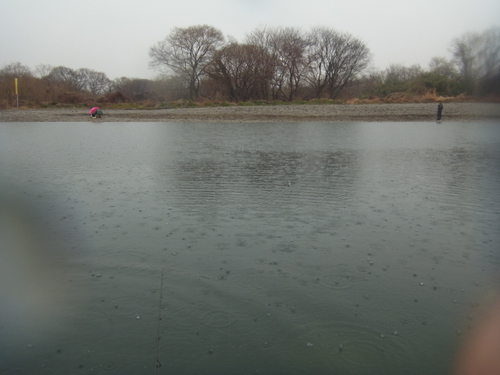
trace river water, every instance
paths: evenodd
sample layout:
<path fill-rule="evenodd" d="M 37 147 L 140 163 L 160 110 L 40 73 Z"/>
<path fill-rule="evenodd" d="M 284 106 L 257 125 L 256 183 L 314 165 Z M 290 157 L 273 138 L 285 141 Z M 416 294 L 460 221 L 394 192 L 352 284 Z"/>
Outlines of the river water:
<path fill-rule="evenodd" d="M 479 314 L 498 294 L 500 223 L 500 127 L 493 122 L 414 123 L 0 123 L 1 252 L 0 277 L 0 373 L 13 374 L 386 374 L 448 374 L 458 348 Z"/>

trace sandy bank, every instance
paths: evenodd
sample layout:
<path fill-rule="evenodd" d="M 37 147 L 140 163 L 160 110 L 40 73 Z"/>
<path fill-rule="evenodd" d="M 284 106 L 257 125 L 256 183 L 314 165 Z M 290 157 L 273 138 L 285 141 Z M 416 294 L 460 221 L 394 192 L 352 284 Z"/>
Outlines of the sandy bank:
<path fill-rule="evenodd" d="M 413 103 L 411 104 L 363 104 L 341 105 L 295 105 L 261 106 L 204 107 L 148 110 L 120 110 L 103 108 L 105 116 L 100 120 L 92 121 L 113 122 L 331 122 L 342 121 L 346 122 L 367 121 L 435 121 L 437 103 Z M 0 122 L 86 122 L 90 120 L 87 109 L 13 109 L 0 111 Z M 500 119 L 500 103 L 444 103 L 443 121 L 466 121 L 478 119 Z"/>

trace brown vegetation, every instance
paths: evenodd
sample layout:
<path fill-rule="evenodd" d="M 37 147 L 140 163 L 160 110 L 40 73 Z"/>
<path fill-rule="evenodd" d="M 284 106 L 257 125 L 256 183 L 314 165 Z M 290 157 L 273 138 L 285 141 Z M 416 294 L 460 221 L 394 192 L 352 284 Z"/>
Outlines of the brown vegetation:
<path fill-rule="evenodd" d="M 109 93 L 102 97 L 97 100 L 98 103 L 105 103 L 109 104 L 114 103 L 114 104 L 121 103 L 127 103 L 131 102 L 131 100 L 119 91 L 114 91 L 116 92 Z"/>

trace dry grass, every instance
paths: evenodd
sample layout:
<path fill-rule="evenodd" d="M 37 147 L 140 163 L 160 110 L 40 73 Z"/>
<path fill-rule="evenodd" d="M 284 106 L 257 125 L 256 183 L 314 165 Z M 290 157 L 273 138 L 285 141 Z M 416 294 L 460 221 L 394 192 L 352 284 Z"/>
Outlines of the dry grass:
<path fill-rule="evenodd" d="M 481 100 L 463 94 L 453 97 L 443 96 L 437 95 L 435 90 L 430 90 L 423 94 L 415 94 L 402 92 L 392 93 L 383 98 L 377 97 L 365 99 L 354 98 L 346 101 L 346 104 L 376 104 L 393 103 L 397 104 L 414 103 L 423 103 L 446 102 L 450 103 L 453 102 L 468 102 L 485 101 L 483 97 Z M 486 100 L 489 101 L 498 101 L 498 97 L 497 100 Z"/>
<path fill-rule="evenodd" d="M 210 101 L 205 99 L 198 101 L 194 101 L 182 99 L 176 101 L 166 102 L 161 102 L 150 100 L 146 100 L 138 102 L 106 103 L 95 103 L 103 105 L 109 109 L 151 109 L 211 107 L 244 106 L 266 106 L 289 105 L 293 104 L 300 105 L 327 105 L 350 104 L 397 104 L 420 103 L 433 103 L 437 102 L 450 103 L 479 102 L 488 103 L 500 103 L 500 96 L 477 97 L 473 97 L 463 94 L 453 97 L 441 96 L 436 94 L 435 90 L 430 90 L 423 94 L 417 94 L 401 92 L 393 93 L 384 97 L 356 98 L 346 99 L 342 100 L 338 99 L 326 99 L 296 100 L 292 102 L 255 100 L 244 102 Z M 28 108 L 65 108 L 69 107 L 78 108 L 93 106 L 92 101 L 90 100 L 79 102 L 73 99 L 74 103 L 59 103 L 55 102 L 47 103 L 20 103 L 20 106 Z M 15 108 L 5 101 L 0 101 L 0 110 L 4 109 Z"/>

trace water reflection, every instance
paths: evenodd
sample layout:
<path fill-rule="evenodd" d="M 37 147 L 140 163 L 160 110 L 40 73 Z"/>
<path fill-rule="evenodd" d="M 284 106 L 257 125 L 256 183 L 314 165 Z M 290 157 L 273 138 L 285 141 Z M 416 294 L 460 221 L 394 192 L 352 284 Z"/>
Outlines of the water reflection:
<path fill-rule="evenodd" d="M 497 274 L 500 212 L 499 136 L 496 124 L 381 124 L 104 124 L 57 124 L 0 124 L 0 178 L 2 191 L 10 194 L 15 187 L 27 201 L 41 206 L 37 220 L 58 238 L 57 245 L 61 268 L 55 273 L 72 292 L 58 296 L 74 328 L 36 340 L 28 331 L 22 340 L 1 345 L 11 360 L 0 360 L 0 369 L 16 375 L 36 367 L 40 373 L 154 371 L 158 319 L 160 276 L 164 272 L 160 349 L 161 373 L 358 373 L 397 374 L 446 373 L 461 337 L 487 299 L 495 295 L 493 275 Z M 0 328 L 5 333 L 6 322 Z"/>
<path fill-rule="evenodd" d="M 294 204 L 306 200 L 310 203 L 327 200 L 336 200 L 345 199 L 351 195 L 356 184 L 355 180 L 359 169 L 356 152 L 343 151 L 322 153 L 287 152 L 237 151 L 221 159 L 192 159 L 159 167 L 159 173 L 175 176 L 174 183 L 180 198 L 185 198 L 182 204 L 192 205 L 196 203 L 220 208 L 230 204 L 243 205 L 250 207 L 261 207 L 267 203 L 278 206 L 288 205 L 294 199 Z"/>

